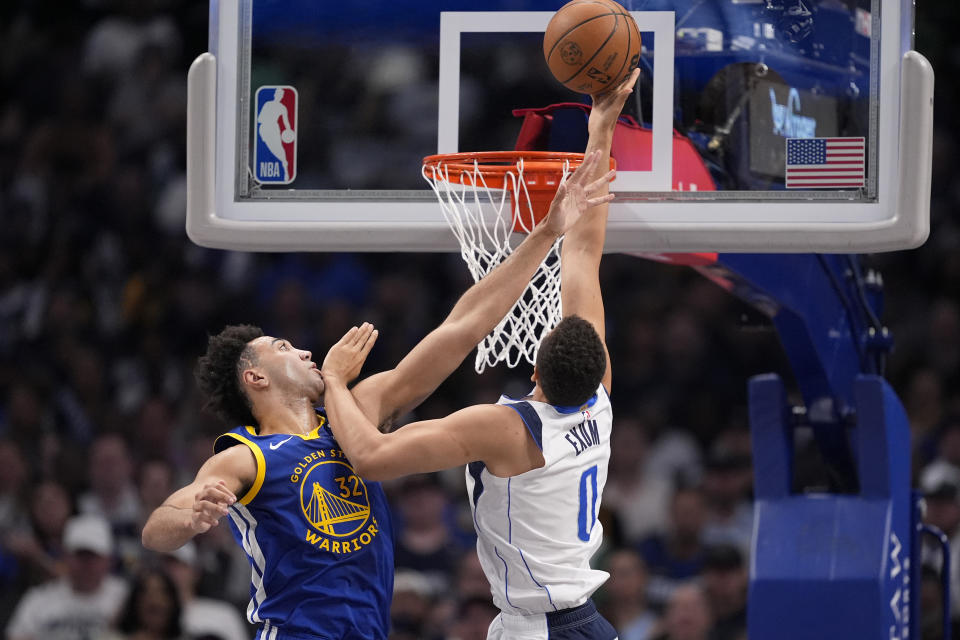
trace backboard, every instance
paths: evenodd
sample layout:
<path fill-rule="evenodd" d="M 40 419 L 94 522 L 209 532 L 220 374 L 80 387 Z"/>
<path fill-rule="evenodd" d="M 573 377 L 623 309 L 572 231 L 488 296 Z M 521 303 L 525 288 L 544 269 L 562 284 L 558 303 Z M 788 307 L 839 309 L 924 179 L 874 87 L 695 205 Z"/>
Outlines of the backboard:
<path fill-rule="evenodd" d="M 524 119 L 513 111 L 589 100 L 562 87 L 549 73 L 541 51 L 543 30 L 562 2 L 538 0 L 371 0 L 363 4 L 310 0 L 211 0 L 209 52 L 198 57 L 189 74 L 187 234 L 201 246 L 274 251 L 450 251 L 458 249 L 433 194 L 420 175 L 422 157 L 437 153 L 515 149 Z M 912 1 L 901 0 L 623 0 L 640 27 L 642 80 L 624 111 L 636 124 L 613 152 L 620 166 L 614 186 L 606 251 L 864 252 L 911 248 L 928 236 L 933 71 L 912 47 Z M 551 115 L 537 139 L 545 150 L 582 152 L 586 134 L 583 110 L 564 108 Z"/>

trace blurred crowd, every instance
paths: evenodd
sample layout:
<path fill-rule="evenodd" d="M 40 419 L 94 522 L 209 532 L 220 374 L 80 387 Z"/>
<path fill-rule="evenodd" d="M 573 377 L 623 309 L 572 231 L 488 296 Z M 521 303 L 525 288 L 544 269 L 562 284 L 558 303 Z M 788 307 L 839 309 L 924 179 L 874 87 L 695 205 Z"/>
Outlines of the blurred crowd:
<path fill-rule="evenodd" d="M 7 0 L 0 4 L 0 468 L 0 626 L 11 640 L 123 638 L 249 639 L 253 632 L 244 619 L 251 570 L 224 523 L 173 554 L 149 554 L 139 543 L 140 528 L 152 509 L 193 476 L 225 426 L 203 411 L 190 371 L 208 336 L 229 323 L 250 322 L 320 354 L 357 320 L 372 320 L 382 332 L 366 370 L 390 368 L 442 317 L 471 280 L 456 255 L 244 254 L 198 248 L 184 234 L 185 71 L 194 56 L 207 48 L 207 4 L 182 0 L 81 0 L 70 4 Z M 743 640 L 752 524 L 752 456 L 746 416 L 746 379 L 769 370 L 791 378 L 775 333 L 752 310 L 692 271 L 610 254 L 602 266 L 615 379 L 613 455 L 601 513 L 606 543 L 594 561 L 612 575 L 595 600 L 625 640 Z M 885 277 L 887 322 L 897 341 L 886 372 L 911 417 L 916 482 L 927 498 L 926 519 L 946 532 L 954 545 L 954 601 L 960 605 L 960 330 L 960 190 L 950 174 L 958 159 L 957 125 L 948 117 L 957 88 L 941 81 L 937 93 L 931 238 L 921 249 L 866 258 Z M 462 469 L 395 482 L 387 487 L 396 512 L 397 570 L 392 639 L 481 639 L 496 612 L 475 553 Z M 432 418 L 469 404 L 527 391 L 529 370 L 496 368 L 478 377 L 466 364 L 409 418 Z M 951 78 L 960 60 L 960 49 L 945 25 L 960 25 L 956 3 L 920 4 L 917 48 L 931 58 L 941 80 Z M 931 551 L 924 566 L 924 638 L 936 638 L 938 555 Z"/>

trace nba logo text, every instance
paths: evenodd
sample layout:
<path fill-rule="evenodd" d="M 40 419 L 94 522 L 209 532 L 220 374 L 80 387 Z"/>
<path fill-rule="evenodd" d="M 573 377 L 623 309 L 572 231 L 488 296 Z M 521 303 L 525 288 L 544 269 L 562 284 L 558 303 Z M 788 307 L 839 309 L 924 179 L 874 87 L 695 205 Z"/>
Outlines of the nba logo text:
<path fill-rule="evenodd" d="M 263 86 L 258 88 L 255 95 L 256 117 L 254 132 L 254 151 L 253 174 L 256 181 L 265 184 L 290 184 L 296 177 L 297 116 L 298 96 L 297 90 L 291 86 Z"/>

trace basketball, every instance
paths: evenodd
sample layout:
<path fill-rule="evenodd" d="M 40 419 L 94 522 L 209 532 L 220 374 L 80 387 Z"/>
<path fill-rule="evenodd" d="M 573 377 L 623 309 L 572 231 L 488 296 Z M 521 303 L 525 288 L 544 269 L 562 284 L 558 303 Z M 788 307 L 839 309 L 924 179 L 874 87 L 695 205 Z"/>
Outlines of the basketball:
<path fill-rule="evenodd" d="M 295 139 L 295 132 L 291 129 L 285 129 L 281 135 L 281 139 L 283 143 L 292 143 Z"/>
<path fill-rule="evenodd" d="M 614 0 L 571 0 L 557 11 L 550 21 L 545 32 L 543 47 L 544 57 L 553 76 L 562 84 L 575 92 L 587 94 L 600 94 L 615 88 L 638 65 L 641 42 L 639 29 L 629 12 Z"/>

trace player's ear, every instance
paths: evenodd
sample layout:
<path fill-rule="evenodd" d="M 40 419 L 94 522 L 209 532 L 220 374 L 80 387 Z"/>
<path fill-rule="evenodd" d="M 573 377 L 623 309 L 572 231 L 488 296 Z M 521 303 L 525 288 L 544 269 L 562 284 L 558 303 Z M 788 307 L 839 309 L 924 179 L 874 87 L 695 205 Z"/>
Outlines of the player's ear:
<path fill-rule="evenodd" d="M 269 382 L 265 375 L 256 367 L 251 367 L 244 370 L 241 375 L 241 379 L 244 385 L 257 389 L 267 388 Z"/>

